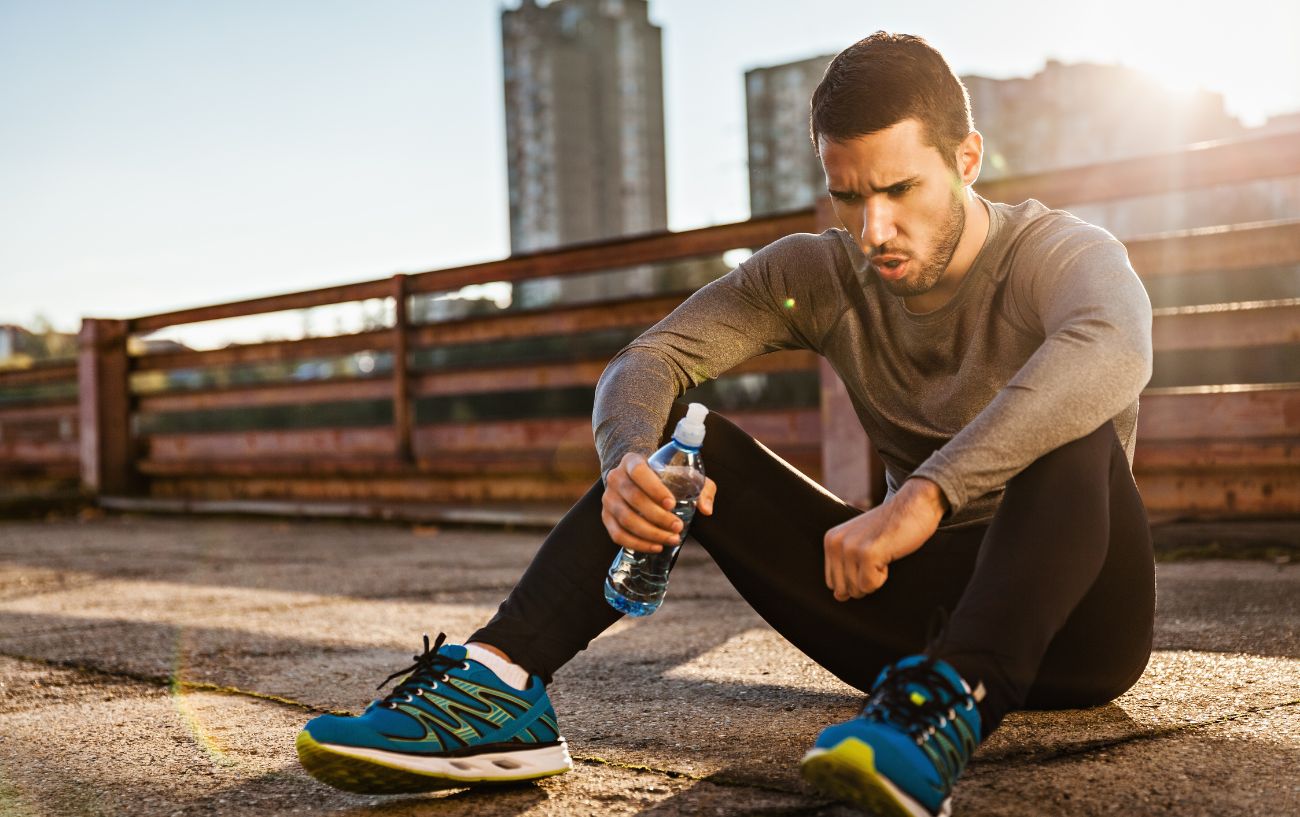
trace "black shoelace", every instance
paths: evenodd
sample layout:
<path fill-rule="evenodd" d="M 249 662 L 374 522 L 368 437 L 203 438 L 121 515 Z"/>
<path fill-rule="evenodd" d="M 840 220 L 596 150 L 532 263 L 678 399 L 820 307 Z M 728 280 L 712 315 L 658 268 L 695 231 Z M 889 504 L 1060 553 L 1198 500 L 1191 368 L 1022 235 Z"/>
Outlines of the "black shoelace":
<path fill-rule="evenodd" d="M 924 662 L 901 668 L 892 668 L 873 693 L 862 713 L 864 717 L 879 719 L 890 723 L 904 731 L 926 752 L 949 787 L 960 773 L 973 750 L 975 737 L 967 725 L 960 721 L 956 711 L 958 707 L 969 710 L 977 705 L 974 696 L 964 688 L 958 688 L 935 668 L 932 659 L 927 658 Z M 930 692 L 925 700 L 918 702 L 907 689 L 912 683 Z M 952 721 L 959 738 L 955 742 L 950 734 L 940 732 Z M 931 738 L 936 739 L 936 745 L 925 746 Z"/>
<path fill-rule="evenodd" d="M 375 689 L 381 689 L 395 678 L 406 675 L 404 679 L 381 701 L 379 705 L 394 709 L 398 700 L 410 702 L 413 696 L 424 696 L 426 688 L 435 689 L 438 683 L 447 681 L 447 671 L 458 668 L 467 669 L 467 664 L 438 653 L 447 636 L 440 632 L 435 642 L 431 645 L 427 634 L 423 635 L 424 653 L 413 656 L 414 664 L 406 668 L 396 671 L 379 684 Z"/>
<path fill-rule="evenodd" d="M 899 727 L 914 737 L 932 733 L 956 717 L 956 706 L 971 710 L 975 705 L 974 697 L 964 689 L 955 688 L 950 681 L 935 668 L 931 660 L 902 668 L 892 668 L 873 693 L 863 712 L 867 716 L 876 715 Z M 941 695 L 933 695 L 919 705 L 907 690 L 911 683 L 932 691 L 941 689 L 949 692 L 949 699 L 946 703 Z"/>

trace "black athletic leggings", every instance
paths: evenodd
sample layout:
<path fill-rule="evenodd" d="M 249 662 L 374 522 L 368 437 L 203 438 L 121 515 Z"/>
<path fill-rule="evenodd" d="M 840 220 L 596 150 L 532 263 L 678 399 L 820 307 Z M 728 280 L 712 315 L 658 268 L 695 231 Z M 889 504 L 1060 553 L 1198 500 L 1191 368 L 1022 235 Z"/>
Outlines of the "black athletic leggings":
<path fill-rule="evenodd" d="M 1141 676 L 1150 655 L 1154 612 L 1154 569 L 1148 520 L 1112 423 L 1044 455 L 1010 481 L 991 523 L 939 531 L 916 552 L 892 564 L 884 587 L 861 599 L 837 602 L 824 582 L 823 534 L 830 528 L 860 514 L 775 455 L 721 415 L 709 413 L 703 455 L 707 473 L 719 485 L 712 516 L 696 515 L 690 533 L 708 552 L 746 601 L 774 628 L 809 657 L 852 686 L 867 692 L 883 666 L 923 650 L 952 664 L 972 686 L 982 680 L 988 693 L 980 707 L 987 736 L 1010 710 L 1025 708 L 1073 708 L 1105 703 L 1127 690 Z M 545 680 L 621 616 L 603 600 L 603 579 L 617 549 L 601 521 L 603 482 L 598 481 L 549 534 L 519 582 L 491 621 L 470 638 L 502 648 L 513 660 Z M 927 644 L 927 628 L 938 607 L 951 615 L 937 641 Z M 665 442 L 686 408 L 676 403 L 663 433 Z"/>

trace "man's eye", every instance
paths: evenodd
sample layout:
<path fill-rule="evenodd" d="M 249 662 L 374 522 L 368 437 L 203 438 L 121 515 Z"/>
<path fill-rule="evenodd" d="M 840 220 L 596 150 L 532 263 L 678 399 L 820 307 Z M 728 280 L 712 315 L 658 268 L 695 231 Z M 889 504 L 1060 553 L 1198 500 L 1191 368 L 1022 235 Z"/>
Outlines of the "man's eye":
<path fill-rule="evenodd" d="M 851 203 L 860 199 L 860 196 L 856 194 L 838 194 L 834 197 L 840 201 Z"/>
<path fill-rule="evenodd" d="M 904 185 L 890 188 L 891 195 L 899 196 L 908 192 L 912 189 L 913 185 Z"/>

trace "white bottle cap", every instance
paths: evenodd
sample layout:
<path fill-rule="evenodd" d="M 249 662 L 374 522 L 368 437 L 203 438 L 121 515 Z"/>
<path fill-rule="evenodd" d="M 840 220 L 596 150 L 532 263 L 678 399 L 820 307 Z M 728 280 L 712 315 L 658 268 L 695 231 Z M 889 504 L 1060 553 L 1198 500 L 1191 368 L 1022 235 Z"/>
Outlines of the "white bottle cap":
<path fill-rule="evenodd" d="M 690 403 L 686 416 L 678 422 L 673 436 L 679 443 L 694 448 L 700 447 L 705 436 L 705 429 L 704 420 L 709 410 L 701 403 Z"/>

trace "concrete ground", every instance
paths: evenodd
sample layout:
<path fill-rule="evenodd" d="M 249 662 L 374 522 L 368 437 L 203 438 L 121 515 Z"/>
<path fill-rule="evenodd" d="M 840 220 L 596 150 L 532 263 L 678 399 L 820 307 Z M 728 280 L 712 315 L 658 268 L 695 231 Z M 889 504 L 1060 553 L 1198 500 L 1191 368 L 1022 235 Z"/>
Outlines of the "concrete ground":
<path fill-rule="evenodd" d="M 811 791 L 799 779 L 796 762 L 822 725 L 854 715 L 862 698 L 788 645 L 749 610 L 696 545 L 684 551 L 666 606 L 652 618 L 613 627 L 560 674 L 551 690 L 576 765 L 573 773 L 504 790 L 395 797 L 354 796 L 319 785 L 300 770 L 293 747 L 295 732 L 316 712 L 361 709 L 383 677 L 409 663 L 423 631 L 461 640 L 492 612 L 541 541 L 539 533 L 319 522 L 106 516 L 79 520 L 0 522 L 0 815 L 239 815 L 305 813 L 361 815 L 846 815 L 858 813 Z M 1300 807 L 1300 565 L 1281 560 L 1161 562 L 1156 652 L 1140 684 L 1112 704 L 1090 710 L 1013 714 L 981 749 L 955 792 L 955 813 L 970 815 L 1295 815 Z"/>

